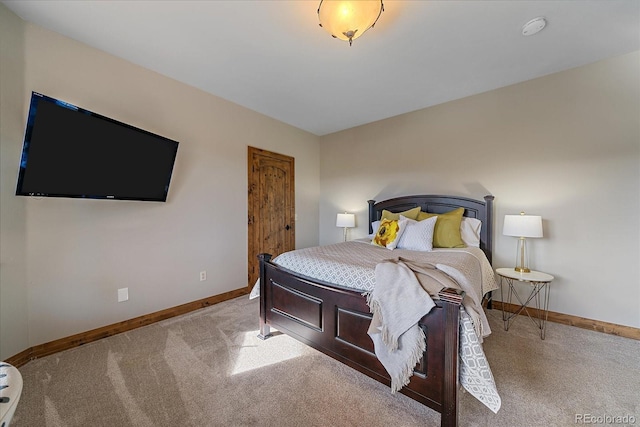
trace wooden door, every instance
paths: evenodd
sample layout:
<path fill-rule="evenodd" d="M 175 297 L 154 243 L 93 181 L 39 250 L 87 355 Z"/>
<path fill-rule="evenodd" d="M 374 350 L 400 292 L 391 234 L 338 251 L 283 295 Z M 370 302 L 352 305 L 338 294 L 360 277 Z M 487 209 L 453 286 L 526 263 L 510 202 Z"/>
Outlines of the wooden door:
<path fill-rule="evenodd" d="M 248 147 L 248 285 L 251 289 L 259 276 L 259 264 L 256 256 L 261 253 L 269 253 L 275 257 L 281 253 L 295 249 L 295 221 L 294 170 L 294 158 L 252 147 Z"/>

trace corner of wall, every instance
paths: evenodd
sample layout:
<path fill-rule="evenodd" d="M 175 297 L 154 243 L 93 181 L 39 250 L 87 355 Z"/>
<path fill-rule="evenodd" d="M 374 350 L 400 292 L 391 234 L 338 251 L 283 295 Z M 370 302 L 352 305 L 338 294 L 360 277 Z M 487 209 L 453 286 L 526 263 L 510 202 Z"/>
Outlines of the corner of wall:
<path fill-rule="evenodd" d="M 24 199 L 14 196 L 15 184 L 22 145 L 23 120 L 25 112 L 24 81 L 24 68 L 25 22 L 0 3 L 0 94 L 0 120 L 2 124 L 0 131 L 0 267 L 0 360 L 4 360 L 29 348 L 28 307 L 28 296 L 26 268 L 26 211 Z"/>

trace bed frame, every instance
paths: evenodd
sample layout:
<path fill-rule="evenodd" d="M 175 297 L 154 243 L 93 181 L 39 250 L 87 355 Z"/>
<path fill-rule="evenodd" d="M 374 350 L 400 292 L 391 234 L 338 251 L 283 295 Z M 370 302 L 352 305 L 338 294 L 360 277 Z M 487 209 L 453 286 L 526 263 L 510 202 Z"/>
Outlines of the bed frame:
<path fill-rule="evenodd" d="M 372 315 L 361 293 L 294 273 L 271 262 L 271 254 L 258 255 L 260 262 L 260 338 L 265 339 L 271 336 L 270 326 L 389 386 L 390 378 L 382 365 L 375 356 L 373 344 L 367 332 Z M 421 360 L 416 366 L 410 383 L 402 389 L 402 393 L 441 413 L 441 426 L 458 426 L 459 354 L 459 311 L 463 296 L 455 290 L 447 288 L 440 292 L 436 305 L 419 323 L 427 339 L 427 348 Z M 483 201 L 454 196 L 420 195 L 400 197 L 380 202 L 369 200 L 369 224 L 373 221 L 380 219 L 383 209 L 393 212 L 400 212 L 419 206 L 424 212 L 443 213 L 459 207 L 465 207 L 464 216 L 476 218 L 482 221 L 480 245 L 490 262 L 492 253 L 492 206 L 493 196 L 486 196 Z"/>

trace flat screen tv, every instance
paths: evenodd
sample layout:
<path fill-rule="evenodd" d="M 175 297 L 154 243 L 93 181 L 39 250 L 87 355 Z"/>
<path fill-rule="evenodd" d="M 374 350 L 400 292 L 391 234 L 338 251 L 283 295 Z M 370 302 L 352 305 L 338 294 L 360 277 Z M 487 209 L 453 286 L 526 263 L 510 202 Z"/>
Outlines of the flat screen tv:
<path fill-rule="evenodd" d="M 16 191 L 16 195 L 26 196 L 155 201 L 166 201 L 178 146 L 178 142 L 152 133 L 33 91 L 27 122 Z"/>

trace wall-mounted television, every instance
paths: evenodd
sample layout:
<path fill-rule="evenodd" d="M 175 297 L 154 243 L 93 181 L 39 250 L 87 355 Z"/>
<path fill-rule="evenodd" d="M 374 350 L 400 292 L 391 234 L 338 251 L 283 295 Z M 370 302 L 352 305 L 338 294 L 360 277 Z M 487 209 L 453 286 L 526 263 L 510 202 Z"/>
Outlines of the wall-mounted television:
<path fill-rule="evenodd" d="M 112 119 L 57 99 L 33 91 L 28 116 L 16 190 L 16 195 L 26 196 L 157 201 L 166 201 L 178 146 L 178 142 Z"/>

